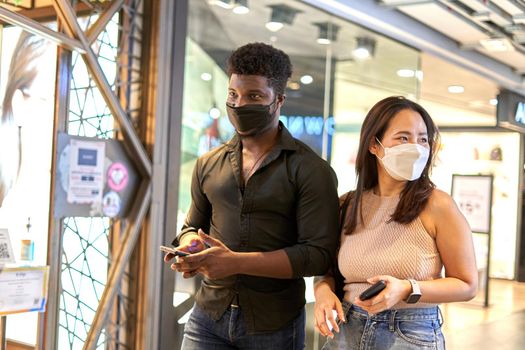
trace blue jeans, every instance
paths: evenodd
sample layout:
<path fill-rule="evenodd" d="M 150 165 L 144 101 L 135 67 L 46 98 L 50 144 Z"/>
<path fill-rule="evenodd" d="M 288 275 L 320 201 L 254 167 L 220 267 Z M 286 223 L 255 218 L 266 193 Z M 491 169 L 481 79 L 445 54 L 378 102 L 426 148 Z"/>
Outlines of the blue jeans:
<path fill-rule="evenodd" d="M 445 350 L 445 343 L 441 328 L 442 323 L 438 307 L 432 308 L 422 308 L 387 310 L 372 316 L 362 309 L 347 302 L 343 302 L 343 308 L 345 312 L 347 323 L 339 323 L 340 333 L 334 333 L 334 339 L 329 339 L 321 349 L 325 350 L 340 349 L 378 350 L 393 349 L 414 350 L 424 349 Z"/>
<path fill-rule="evenodd" d="M 254 350 L 259 349 L 263 350 L 274 349 L 304 350 L 305 344 L 305 310 L 303 309 L 298 317 L 285 327 L 277 331 L 265 333 L 247 334 L 243 318 L 242 311 L 238 305 L 231 305 L 226 311 L 220 320 L 216 321 L 211 318 L 201 309 L 195 304 L 194 308 L 186 325 L 184 331 L 184 336 L 181 349 L 186 350 L 205 350 L 212 349 L 216 350 L 229 349 L 247 349 Z"/>

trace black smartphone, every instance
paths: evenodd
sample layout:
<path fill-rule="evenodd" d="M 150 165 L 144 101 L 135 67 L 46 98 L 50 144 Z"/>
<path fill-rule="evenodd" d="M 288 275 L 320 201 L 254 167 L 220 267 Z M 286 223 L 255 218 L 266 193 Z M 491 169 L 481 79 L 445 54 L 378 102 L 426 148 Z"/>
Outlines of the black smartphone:
<path fill-rule="evenodd" d="M 179 250 L 176 249 L 171 247 L 165 246 L 160 246 L 160 250 L 164 252 L 173 254 L 176 256 L 186 256 L 190 255 L 190 253 Z"/>
<path fill-rule="evenodd" d="M 371 286 L 363 292 L 360 294 L 359 298 L 363 301 L 367 300 L 379 294 L 386 286 L 386 285 L 385 281 L 381 280 L 380 280 Z"/>

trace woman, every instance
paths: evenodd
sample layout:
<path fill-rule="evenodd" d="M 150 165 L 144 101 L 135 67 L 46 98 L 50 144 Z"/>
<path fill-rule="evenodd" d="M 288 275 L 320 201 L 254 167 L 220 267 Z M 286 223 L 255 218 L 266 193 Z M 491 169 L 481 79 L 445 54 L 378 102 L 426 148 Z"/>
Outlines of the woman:
<path fill-rule="evenodd" d="M 0 118 L 0 207 L 1 207 L 8 193 L 14 185 L 19 174 L 22 150 L 21 143 L 21 129 L 20 124 L 24 122 L 20 119 L 28 118 L 30 117 L 21 112 L 15 113 L 14 108 L 16 104 L 21 111 L 30 96 L 29 91 L 39 72 L 37 63 L 44 53 L 48 46 L 47 42 L 42 38 L 23 31 L 22 31 L 13 53 L 10 64 Z"/>
<path fill-rule="evenodd" d="M 437 128 L 428 114 L 420 105 L 402 97 L 390 97 L 378 102 L 370 111 L 363 122 L 356 162 L 357 188 L 342 197 L 342 230 L 337 264 L 344 279 L 344 294 L 343 303 L 337 298 L 334 277 L 327 275 L 317 280 L 314 289 L 316 299 L 315 310 L 316 328 L 329 339 L 322 349 L 445 349 L 438 303 L 470 300 L 475 296 L 477 289 L 477 271 L 470 228 L 452 198 L 447 194 L 435 188 L 429 176 L 439 137 Z M 359 295 L 378 280 L 385 280 L 386 288 L 367 301 L 360 300 Z M 336 311 L 340 322 L 335 322 L 332 310 Z M 441 276 L 443 266 L 445 274 Z M 335 334 L 329 329 L 333 327 Z"/>

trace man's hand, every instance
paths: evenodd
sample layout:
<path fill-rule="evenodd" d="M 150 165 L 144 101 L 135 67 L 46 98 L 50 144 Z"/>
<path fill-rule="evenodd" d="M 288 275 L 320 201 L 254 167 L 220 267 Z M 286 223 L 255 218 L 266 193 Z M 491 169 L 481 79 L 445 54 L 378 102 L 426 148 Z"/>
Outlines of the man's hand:
<path fill-rule="evenodd" d="M 198 233 L 201 240 L 209 246 L 209 248 L 188 256 L 182 257 L 177 257 L 176 262 L 170 266 L 173 269 L 182 272 L 185 278 L 193 277 L 197 272 L 211 279 L 217 279 L 237 274 L 239 253 L 233 252 L 220 241 L 209 236 L 200 229 Z"/>
<path fill-rule="evenodd" d="M 206 249 L 206 245 L 203 239 L 199 235 L 194 233 L 192 234 L 189 233 L 184 235 L 181 241 L 179 243 L 181 244 L 175 249 L 179 250 L 190 253 L 190 254 L 199 252 Z M 167 253 L 164 257 L 164 262 L 169 262 L 176 256 L 171 253 Z M 187 272 L 183 273 L 183 277 L 187 278 L 192 277 L 196 274 L 196 271 Z M 171 267 L 173 270 L 173 263 Z"/>

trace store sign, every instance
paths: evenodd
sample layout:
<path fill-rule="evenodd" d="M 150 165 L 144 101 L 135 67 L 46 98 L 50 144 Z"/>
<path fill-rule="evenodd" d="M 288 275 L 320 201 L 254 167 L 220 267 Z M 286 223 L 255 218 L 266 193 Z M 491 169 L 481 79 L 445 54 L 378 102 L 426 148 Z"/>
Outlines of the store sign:
<path fill-rule="evenodd" d="M 325 119 L 321 116 L 289 116 L 281 115 L 280 120 L 292 135 L 306 144 L 320 156 L 326 155 L 328 160 L 330 158 L 332 137 L 335 131 L 334 118 L 331 116 Z M 327 138 L 322 137 L 326 133 Z"/>
<path fill-rule="evenodd" d="M 324 129 L 328 135 L 333 135 L 334 131 L 334 118 L 331 116 L 325 120 L 322 116 L 280 116 L 280 119 L 289 131 L 294 135 L 302 135 L 302 134 L 314 136 L 321 136 Z"/>

